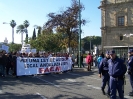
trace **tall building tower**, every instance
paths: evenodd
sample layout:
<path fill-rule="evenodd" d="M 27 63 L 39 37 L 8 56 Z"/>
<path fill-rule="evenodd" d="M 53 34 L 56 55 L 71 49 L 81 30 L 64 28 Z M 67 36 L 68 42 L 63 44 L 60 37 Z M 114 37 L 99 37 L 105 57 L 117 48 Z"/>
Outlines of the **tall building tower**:
<path fill-rule="evenodd" d="M 4 43 L 8 44 L 8 41 L 6 36 L 4 42 Z"/>
<path fill-rule="evenodd" d="M 101 5 L 97 8 L 101 9 L 101 26 L 102 44 L 102 50 L 104 51 L 108 49 L 115 49 L 115 51 L 121 54 L 124 52 L 127 53 L 128 48 L 129 48 L 133 47 L 133 36 L 132 38 L 133 30 L 133 0 L 102 0 L 101 3 Z"/>

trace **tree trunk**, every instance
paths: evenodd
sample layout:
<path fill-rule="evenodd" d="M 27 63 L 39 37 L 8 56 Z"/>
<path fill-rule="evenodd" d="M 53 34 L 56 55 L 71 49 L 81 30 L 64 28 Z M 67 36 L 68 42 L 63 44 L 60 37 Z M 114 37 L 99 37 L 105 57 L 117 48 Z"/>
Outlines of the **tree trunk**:
<path fill-rule="evenodd" d="M 23 32 L 21 32 L 21 42 L 23 46 Z"/>
<path fill-rule="evenodd" d="M 26 34 L 26 43 L 28 43 L 28 34 Z"/>
<path fill-rule="evenodd" d="M 26 27 L 26 43 L 28 43 L 28 31 Z"/>
<path fill-rule="evenodd" d="M 71 43 L 71 38 L 69 36 L 68 41 L 68 53 L 71 53 L 71 48 L 70 41 Z"/>
<path fill-rule="evenodd" d="M 14 28 L 12 28 L 12 43 L 14 43 Z"/>

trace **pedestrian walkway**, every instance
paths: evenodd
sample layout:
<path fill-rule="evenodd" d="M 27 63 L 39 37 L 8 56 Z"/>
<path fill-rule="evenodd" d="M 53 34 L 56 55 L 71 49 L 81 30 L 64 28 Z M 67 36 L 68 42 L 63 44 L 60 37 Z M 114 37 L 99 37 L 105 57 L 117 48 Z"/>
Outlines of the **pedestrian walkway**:
<path fill-rule="evenodd" d="M 78 67 L 76 64 L 73 69 L 73 71 L 88 71 L 87 68 L 86 64 L 85 67 Z M 98 68 L 94 66 L 91 67 L 92 71 L 98 71 Z"/>

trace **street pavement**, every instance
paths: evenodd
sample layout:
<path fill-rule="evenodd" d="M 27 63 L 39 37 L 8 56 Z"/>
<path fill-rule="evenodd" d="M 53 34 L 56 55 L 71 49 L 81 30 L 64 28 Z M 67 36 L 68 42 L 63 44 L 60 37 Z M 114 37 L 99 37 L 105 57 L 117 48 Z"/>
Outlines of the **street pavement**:
<path fill-rule="evenodd" d="M 101 78 L 98 77 L 98 71 L 97 67 L 92 66 L 92 71 L 87 71 L 87 67 L 83 68 L 78 68 L 76 65 L 72 72 L 70 71 L 62 73 L 56 73 L 44 75 L 28 76 L 22 76 L 18 78 L 12 77 L 13 76 L 8 76 L 5 78 L 0 78 L 0 99 L 109 99 L 107 96 L 102 94 L 100 86 L 101 86 Z M 129 79 L 127 74 L 126 77 L 126 85 L 124 86 L 125 92 L 125 99 L 133 99 L 133 97 L 129 97 L 128 94 L 129 91 L 131 91 L 131 87 L 129 83 Z"/>

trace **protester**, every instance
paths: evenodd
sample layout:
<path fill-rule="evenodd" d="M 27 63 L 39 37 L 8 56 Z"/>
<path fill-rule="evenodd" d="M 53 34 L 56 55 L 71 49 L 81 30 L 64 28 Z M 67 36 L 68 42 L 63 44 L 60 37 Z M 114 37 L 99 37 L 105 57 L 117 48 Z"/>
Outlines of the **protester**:
<path fill-rule="evenodd" d="M 93 63 L 96 68 L 97 66 L 97 57 L 98 59 L 97 54 L 95 54 L 93 58 L 93 62 L 95 63 Z"/>
<path fill-rule="evenodd" d="M 87 53 L 89 54 L 86 56 L 86 62 L 88 66 L 88 71 L 91 71 L 91 66 L 92 58 L 91 53 Z"/>

